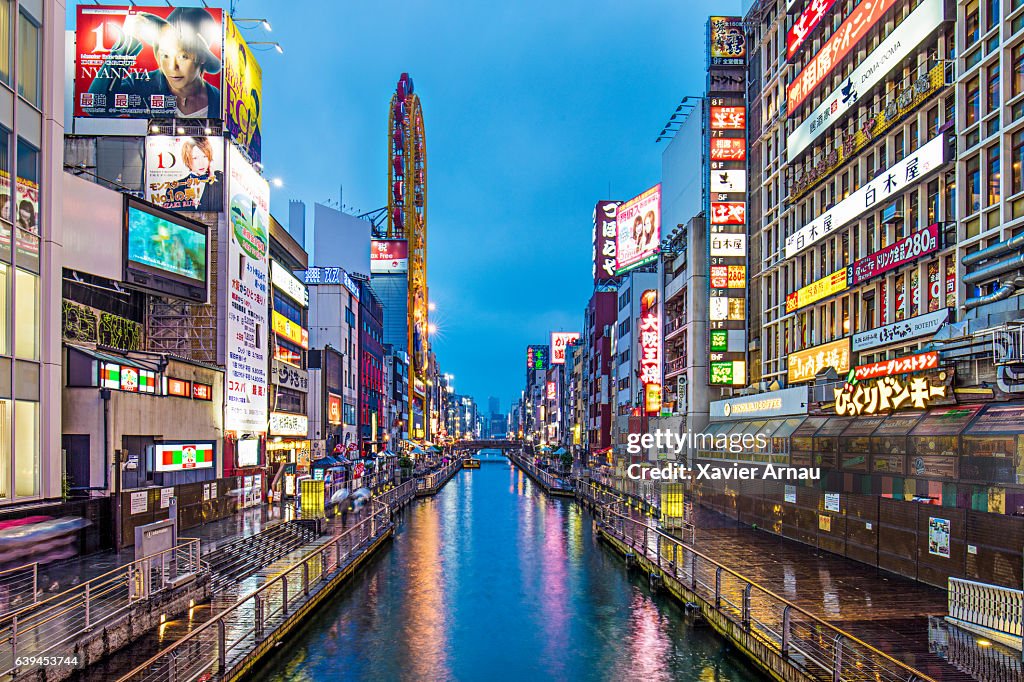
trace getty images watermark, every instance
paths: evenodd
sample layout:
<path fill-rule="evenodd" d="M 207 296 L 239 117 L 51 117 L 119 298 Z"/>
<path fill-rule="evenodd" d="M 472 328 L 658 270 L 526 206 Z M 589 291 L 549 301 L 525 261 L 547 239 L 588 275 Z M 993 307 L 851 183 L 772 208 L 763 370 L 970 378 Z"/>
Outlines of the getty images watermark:
<path fill-rule="evenodd" d="M 625 470 L 628 477 L 635 480 L 691 480 L 696 479 L 719 480 L 821 480 L 820 468 L 784 466 L 768 463 L 760 465 L 742 465 L 738 463 L 697 463 L 695 469 L 682 464 L 665 462 L 663 466 L 646 468 L 639 464 L 632 464 Z M 678 456 L 683 451 L 690 448 L 700 451 L 716 451 L 736 453 L 768 450 L 768 437 L 763 434 L 717 434 L 685 432 L 681 434 L 664 430 L 657 430 L 652 433 L 642 434 L 628 434 L 626 450 L 630 454 L 638 454 L 655 446 L 659 452 L 671 452 Z"/>

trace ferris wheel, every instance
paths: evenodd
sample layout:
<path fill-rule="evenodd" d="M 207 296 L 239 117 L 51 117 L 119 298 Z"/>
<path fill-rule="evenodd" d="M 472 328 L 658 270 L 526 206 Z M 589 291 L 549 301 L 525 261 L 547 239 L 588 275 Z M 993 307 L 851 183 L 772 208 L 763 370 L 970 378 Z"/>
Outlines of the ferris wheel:
<path fill-rule="evenodd" d="M 427 170 L 425 132 L 421 104 L 410 75 L 402 73 L 390 103 L 388 135 L 388 185 L 387 238 L 406 240 L 408 253 L 408 350 L 410 361 L 410 434 L 412 430 L 412 404 L 420 386 L 426 386 L 429 348 L 429 310 L 426 274 L 427 204 Z"/>

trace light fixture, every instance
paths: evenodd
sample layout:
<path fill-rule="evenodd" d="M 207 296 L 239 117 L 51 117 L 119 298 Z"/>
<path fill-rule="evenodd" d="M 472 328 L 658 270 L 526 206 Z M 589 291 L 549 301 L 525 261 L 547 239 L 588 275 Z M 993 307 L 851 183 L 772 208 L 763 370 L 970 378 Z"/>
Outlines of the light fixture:
<path fill-rule="evenodd" d="M 276 41 L 256 41 L 252 42 L 247 42 L 250 47 L 255 45 L 266 46 L 270 47 L 276 50 L 279 54 L 283 54 L 284 50 L 280 43 Z"/>
<path fill-rule="evenodd" d="M 275 187 L 279 188 L 283 187 L 283 181 L 280 177 L 276 177 L 272 179 L 272 183 Z"/>
<path fill-rule="evenodd" d="M 151 126 L 150 131 L 152 133 L 158 133 L 160 132 L 160 128 L 159 126 L 155 124 Z"/>
<path fill-rule="evenodd" d="M 204 133 L 209 136 L 210 135 L 212 134 L 212 130 L 210 127 L 206 127 L 205 129 L 204 127 Z"/>
<path fill-rule="evenodd" d="M 436 309 L 436 304 L 433 300 L 428 303 L 428 310 L 431 311 L 435 311 Z"/>
<path fill-rule="evenodd" d="M 268 19 L 262 18 L 232 18 L 235 23 L 243 23 L 241 22 L 251 23 L 262 26 L 267 32 L 272 32 L 272 26 Z"/>
<path fill-rule="evenodd" d="M 177 129 L 177 133 L 180 135 L 184 135 L 185 133 L 186 132 L 184 127 L 179 126 Z"/>

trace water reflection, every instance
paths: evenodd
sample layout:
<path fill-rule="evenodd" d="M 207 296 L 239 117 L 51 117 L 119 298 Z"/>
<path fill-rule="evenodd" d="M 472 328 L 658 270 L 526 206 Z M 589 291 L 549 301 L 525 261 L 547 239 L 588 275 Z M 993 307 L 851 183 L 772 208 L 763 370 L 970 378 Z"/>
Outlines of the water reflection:
<path fill-rule="evenodd" d="M 504 680 L 508 679 L 637 680 L 747 680 L 762 679 L 710 631 L 691 628 L 674 602 L 651 596 L 639 574 L 628 574 L 621 559 L 597 543 L 590 515 L 568 500 L 549 498 L 503 460 L 461 473 L 436 497 L 413 505 L 394 540 L 264 666 L 260 680 L 378 679 L 383 680 Z"/>

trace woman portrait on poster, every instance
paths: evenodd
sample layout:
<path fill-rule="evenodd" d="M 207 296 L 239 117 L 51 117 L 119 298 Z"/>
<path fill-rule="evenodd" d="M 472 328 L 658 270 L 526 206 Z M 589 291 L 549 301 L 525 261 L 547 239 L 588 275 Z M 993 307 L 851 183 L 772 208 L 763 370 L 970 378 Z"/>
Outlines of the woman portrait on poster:
<path fill-rule="evenodd" d="M 31 201 L 27 199 L 23 199 L 18 205 L 17 224 L 19 228 L 35 233 L 37 229 L 36 224 L 36 214 L 35 207 Z"/>

